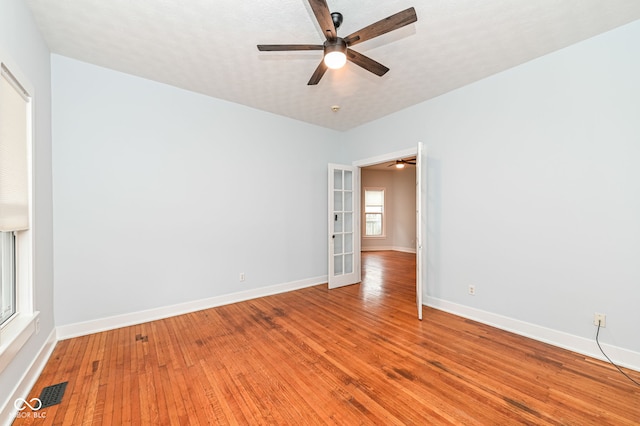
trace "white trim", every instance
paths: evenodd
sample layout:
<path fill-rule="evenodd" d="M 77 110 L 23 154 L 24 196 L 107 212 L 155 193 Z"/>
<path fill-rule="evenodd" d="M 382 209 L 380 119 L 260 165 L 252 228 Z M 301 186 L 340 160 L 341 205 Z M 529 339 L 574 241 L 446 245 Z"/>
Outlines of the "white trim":
<path fill-rule="evenodd" d="M 415 247 L 411 248 L 395 246 L 368 246 L 366 247 L 362 247 L 361 251 L 365 252 L 370 251 L 394 251 L 417 254 L 416 253 L 416 249 Z"/>
<path fill-rule="evenodd" d="M 594 358 L 606 361 L 597 347 L 594 328 L 594 339 L 588 339 L 504 316 L 435 298 L 429 297 L 426 305 L 450 313 L 520 335 Z M 601 342 L 601 346 L 607 354 L 617 365 L 635 370 L 640 372 L 640 353 Z"/>
<path fill-rule="evenodd" d="M 35 312 L 32 316 L 24 313 L 18 313 L 5 327 L 0 330 L 0 374 L 9 365 L 18 354 L 20 350 L 26 343 L 29 339 L 36 331 L 36 322 L 39 316 L 39 312 Z"/>
<path fill-rule="evenodd" d="M 30 102 L 30 96 L 28 92 L 14 75 L 5 64 L 4 62 L 0 62 L 0 73 L 12 86 L 25 102 Z"/>
<path fill-rule="evenodd" d="M 57 343 L 55 327 L 41 348 L 37 355 L 14 388 L 7 396 L 6 401 L 0 401 L 0 425 L 9 426 L 14 421 L 17 410 L 13 406 L 14 401 L 18 398 L 27 398 L 30 391 L 36 382 L 47 363 Z"/>
<path fill-rule="evenodd" d="M 410 156 L 417 155 L 417 147 L 407 149 L 384 154 L 360 160 L 354 161 L 352 163 L 353 166 L 361 167 L 365 167 L 387 162 L 396 159 Z"/>
<path fill-rule="evenodd" d="M 114 329 L 148 322 L 206 309 L 267 296 L 327 283 L 327 276 L 312 278 L 229 294 L 173 305 L 125 314 L 57 327 L 58 340 L 62 340 Z"/>

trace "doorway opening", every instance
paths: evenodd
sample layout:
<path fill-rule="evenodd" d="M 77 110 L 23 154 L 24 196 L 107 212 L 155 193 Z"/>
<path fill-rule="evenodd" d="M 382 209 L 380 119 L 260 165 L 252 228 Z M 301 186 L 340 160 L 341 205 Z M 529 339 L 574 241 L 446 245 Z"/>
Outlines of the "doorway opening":
<path fill-rule="evenodd" d="M 361 254 L 370 251 L 383 250 L 413 254 L 416 260 L 415 281 L 415 293 L 418 316 L 422 320 L 423 281 L 422 242 L 422 233 L 426 226 L 426 213 L 421 207 L 423 192 L 426 186 L 424 181 L 423 152 L 422 144 L 418 143 L 417 147 L 354 162 L 354 166 L 359 167 L 360 187 L 361 196 L 359 213 L 361 221 Z M 385 231 L 378 235 L 367 235 L 367 201 L 363 198 L 368 187 L 379 189 L 383 187 L 385 199 L 382 203 L 372 202 L 372 213 L 383 212 L 382 221 L 386 221 L 381 226 Z M 376 222 L 380 221 L 379 215 L 371 214 L 372 230 L 378 231 Z M 395 167 L 401 162 L 403 167 Z M 366 264 L 359 262 L 366 268 Z"/>
<path fill-rule="evenodd" d="M 360 168 L 361 202 L 361 251 L 398 251 L 416 254 L 417 231 L 416 222 L 416 167 L 407 160 L 407 165 L 402 168 L 397 168 L 396 160 Z"/>

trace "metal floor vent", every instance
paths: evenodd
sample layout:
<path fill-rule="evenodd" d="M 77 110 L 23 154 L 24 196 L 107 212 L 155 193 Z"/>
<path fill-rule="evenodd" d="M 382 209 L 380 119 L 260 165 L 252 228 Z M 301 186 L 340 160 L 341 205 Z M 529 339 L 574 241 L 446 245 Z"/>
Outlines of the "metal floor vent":
<path fill-rule="evenodd" d="M 58 384 L 49 386 L 44 388 L 41 393 L 39 398 L 42 404 L 41 408 L 43 408 L 59 404 L 63 397 L 68 382 L 64 382 Z"/>

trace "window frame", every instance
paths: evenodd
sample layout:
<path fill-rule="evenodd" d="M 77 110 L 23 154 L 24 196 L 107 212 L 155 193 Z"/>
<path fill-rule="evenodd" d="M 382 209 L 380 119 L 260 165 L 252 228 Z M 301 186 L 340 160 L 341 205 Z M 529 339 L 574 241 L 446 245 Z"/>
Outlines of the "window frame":
<path fill-rule="evenodd" d="M 0 326 L 0 374 L 10 364 L 33 334 L 39 334 L 39 312 L 35 310 L 33 272 L 34 233 L 33 214 L 34 205 L 33 174 L 34 115 L 36 99 L 34 87 L 13 61 L 0 48 L 0 65 L 8 71 L 11 76 L 26 93 L 27 98 L 27 131 L 26 135 L 27 177 L 29 229 L 14 231 L 15 239 L 15 313 Z"/>
<path fill-rule="evenodd" d="M 17 302 L 17 288 L 16 271 L 17 263 L 16 250 L 17 246 L 16 241 L 16 232 L 12 231 L 0 231 L 0 236 L 5 235 L 11 240 L 5 244 L 4 237 L 0 241 L 0 300 L 2 303 L 0 306 L 0 328 L 3 327 L 11 321 L 18 311 Z M 8 317 L 4 318 L 5 296 L 3 292 L 7 286 L 5 280 L 11 281 L 10 286 L 11 307 L 12 312 Z M 9 253 L 4 253 L 6 249 Z"/>
<path fill-rule="evenodd" d="M 372 239 L 379 238 L 386 238 L 386 187 L 364 187 L 363 192 L 362 225 L 363 223 L 362 236 L 363 238 Z M 367 212 L 366 195 L 367 191 L 377 191 L 382 192 L 382 212 Z M 378 235 L 367 235 L 367 222 L 366 218 L 367 214 L 379 214 L 381 217 L 381 233 Z"/>

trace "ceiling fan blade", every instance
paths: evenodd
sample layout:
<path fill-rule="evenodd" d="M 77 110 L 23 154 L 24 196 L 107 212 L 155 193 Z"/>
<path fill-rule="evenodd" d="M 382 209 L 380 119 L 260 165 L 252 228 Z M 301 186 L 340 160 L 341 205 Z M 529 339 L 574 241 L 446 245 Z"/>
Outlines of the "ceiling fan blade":
<path fill-rule="evenodd" d="M 328 68 L 324 62 L 324 60 L 321 60 L 320 64 L 318 66 L 307 84 L 310 85 L 317 85 L 327 70 Z"/>
<path fill-rule="evenodd" d="M 390 69 L 385 66 L 364 55 L 357 52 L 351 49 L 347 49 L 347 59 L 352 62 L 368 71 L 369 71 L 379 76 L 383 76 Z"/>
<path fill-rule="evenodd" d="M 337 37 L 337 32 L 327 4 L 325 0 L 309 0 L 309 3 L 320 26 L 327 40 L 335 40 Z"/>
<path fill-rule="evenodd" d="M 257 45 L 258 51 L 292 51 L 315 50 L 323 50 L 324 46 L 322 45 L 300 44 L 277 44 L 275 45 Z"/>
<path fill-rule="evenodd" d="M 344 39 L 348 46 L 352 46 L 362 42 L 403 27 L 417 21 L 417 16 L 414 8 L 411 7 L 372 24 L 344 38 Z"/>

